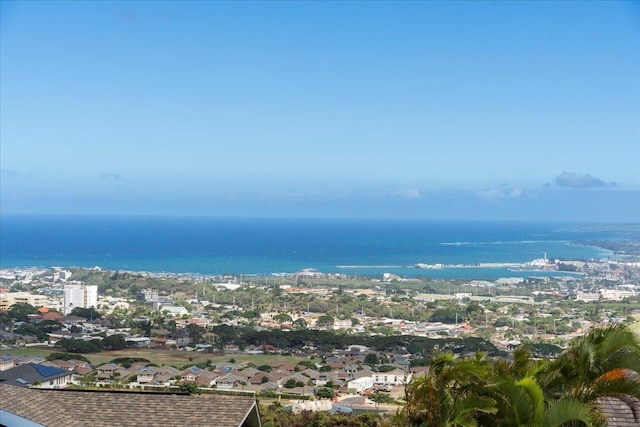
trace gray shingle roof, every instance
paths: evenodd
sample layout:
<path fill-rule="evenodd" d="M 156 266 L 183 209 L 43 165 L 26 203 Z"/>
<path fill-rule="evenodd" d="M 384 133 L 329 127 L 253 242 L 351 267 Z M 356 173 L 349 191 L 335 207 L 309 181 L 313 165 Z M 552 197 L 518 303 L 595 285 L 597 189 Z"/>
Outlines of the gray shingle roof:
<path fill-rule="evenodd" d="M 184 426 L 197 427 L 204 426 L 227 427 L 261 427 L 256 402 L 253 397 L 239 396 L 162 394 L 154 393 L 94 391 L 26 389 L 0 383 L 0 409 L 49 427 L 74 427 L 93 426 L 97 427 L 132 426 L 160 426 L 173 427 Z"/>

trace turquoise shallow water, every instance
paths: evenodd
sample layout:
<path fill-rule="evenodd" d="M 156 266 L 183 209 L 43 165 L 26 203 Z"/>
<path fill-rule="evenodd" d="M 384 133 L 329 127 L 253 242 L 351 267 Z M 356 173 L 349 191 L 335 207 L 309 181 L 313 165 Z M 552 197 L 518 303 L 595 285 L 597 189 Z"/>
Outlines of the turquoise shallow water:
<path fill-rule="evenodd" d="M 453 265 L 462 264 L 524 262 L 543 257 L 570 259 L 606 258 L 611 253 L 599 248 L 570 244 L 575 241 L 618 237 L 611 233 L 578 231 L 581 224 L 521 222 L 486 222 L 326 219 L 104 216 L 47 216 L 3 215 L 0 224 L 0 268 L 35 266 L 98 266 L 109 269 L 184 273 L 215 274 L 229 273 L 266 274 L 297 271 L 308 267 L 326 272 L 377 276 L 387 272 L 409 277 L 415 276 L 477 278 L 529 276 L 530 272 L 513 272 L 498 268 L 447 268 L 436 270 L 425 270 L 412 268 L 416 263 Z"/>

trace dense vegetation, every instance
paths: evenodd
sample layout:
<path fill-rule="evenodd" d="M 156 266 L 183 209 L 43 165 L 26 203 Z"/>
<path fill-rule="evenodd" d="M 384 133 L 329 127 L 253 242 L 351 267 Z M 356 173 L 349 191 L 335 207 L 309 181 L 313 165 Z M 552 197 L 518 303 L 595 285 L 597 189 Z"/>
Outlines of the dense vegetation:
<path fill-rule="evenodd" d="M 117 350 L 129 347 L 123 335 L 115 334 L 117 335 L 106 336 L 100 340 L 98 339 L 86 341 L 82 340 L 65 338 L 60 340 L 55 343 L 56 348 L 64 349 L 66 352 L 73 353 L 97 353 L 103 350 Z"/>
<path fill-rule="evenodd" d="M 263 425 L 271 427 L 305 426 L 402 427 L 408 426 L 435 427 L 489 426 L 494 427 L 544 427 L 558 426 L 606 427 L 607 420 L 599 405 L 599 398 L 612 397 L 633 407 L 635 399 L 640 399 L 640 339 L 625 326 L 617 325 L 611 327 L 593 330 L 586 336 L 576 339 L 555 360 L 531 358 L 530 348 L 522 347 L 515 351 L 513 360 L 489 357 L 482 352 L 470 357 L 460 357 L 449 352 L 437 352 L 430 357 L 429 369 L 424 375 L 416 377 L 406 388 L 406 405 L 392 417 L 380 417 L 373 413 L 349 415 L 304 412 L 300 414 L 287 413 L 277 404 L 261 408 Z M 636 414 L 636 421 L 640 426 L 640 414 Z"/>
<path fill-rule="evenodd" d="M 424 358 L 428 357 L 435 348 L 446 349 L 456 353 L 472 353 L 481 351 L 493 356 L 502 354 L 493 344 L 483 339 L 474 337 L 433 339 L 424 337 L 404 335 L 378 336 L 351 335 L 319 330 L 310 331 L 306 330 L 297 331 L 267 330 L 258 331 L 248 328 L 236 328 L 226 325 L 212 327 L 213 332 L 218 335 L 221 343 L 232 342 L 243 348 L 250 345 L 258 346 L 272 345 L 278 348 L 300 348 L 306 345 L 313 345 L 321 351 L 330 351 L 334 349 L 344 349 L 351 345 L 363 345 L 379 351 L 387 351 L 391 349 L 403 349 L 417 356 L 415 364 L 425 364 Z"/>
<path fill-rule="evenodd" d="M 307 427 L 311 426 L 334 427 L 376 427 L 381 425 L 381 418 L 372 413 L 367 413 L 350 415 L 340 414 L 331 415 L 323 412 L 303 412 L 299 414 L 294 414 L 285 410 L 278 404 L 261 407 L 261 418 L 263 427 Z"/>
<path fill-rule="evenodd" d="M 605 426 L 606 422 L 597 401 L 603 397 L 614 397 L 623 402 L 631 402 L 630 398 L 640 399 L 640 340 L 625 325 L 592 330 L 588 335 L 575 340 L 554 360 L 534 360 L 527 349 L 516 350 L 513 361 L 501 359 L 493 360 L 480 353 L 472 358 L 459 358 L 449 352 L 432 355 L 427 373 L 413 380 L 406 388 L 406 405 L 395 417 L 394 424 L 398 426 L 494 426 L 498 427 L 525 426 Z"/>

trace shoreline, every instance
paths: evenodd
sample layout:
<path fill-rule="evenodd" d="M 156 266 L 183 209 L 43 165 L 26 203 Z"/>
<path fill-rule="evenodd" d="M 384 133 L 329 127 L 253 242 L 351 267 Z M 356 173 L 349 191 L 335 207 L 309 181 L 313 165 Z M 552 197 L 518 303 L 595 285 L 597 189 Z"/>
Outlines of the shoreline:
<path fill-rule="evenodd" d="M 346 272 L 322 271 L 312 268 L 305 268 L 290 272 L 273 272 L 261 274 L 243 272 L 215 273 L 158 271 L 122 269 L 97 266 L 60 265 L 52 266 L 36 266 L 32 265 L 24 266 L 0 267 L 0 277 L 7 272 L 42 272 L 52 270 L 64 270 L 71 269 L 88 270 L 124 273 L 154 278 L 175 278 L 191 280 L 198 279 L 211 280 L 265 277 L 273 279 L 281 277 L 309 277 L 310 273 L 314 277 L 351 280 L 359 278 L 364 279 L 377 279 L 386 274 L 393 274 L 389 271 L 401 269 L 414 274 L 408 275 L 403 275 L 402 279 L 417 279 L 421 278 L 435 280 L 443 279 L 450 280 L 488 280 L 504 278 L 554 277 L 561 278 L 575 278 L 586 277 L 585 273 L 569 271 L 562 271 L 533 267 L 527 263 L 480 263 L 475 265 L 467 264 L 453 264 L 431 267 L 425 264 L 421 267 L 417 265 L 409 266 L 365 266 L 361 265 L 345 266 L 335 266 L 339 270 L 346 270 L 353 269 L 358 270 L 367 269 L 378 270 L 373 274 L 363 274 L 359 272 Z M 457 274 L 461 271 L 468 271 L 476 270 L 478 274 Z M 499 271 L 505 274 L 487 274 Z"/>

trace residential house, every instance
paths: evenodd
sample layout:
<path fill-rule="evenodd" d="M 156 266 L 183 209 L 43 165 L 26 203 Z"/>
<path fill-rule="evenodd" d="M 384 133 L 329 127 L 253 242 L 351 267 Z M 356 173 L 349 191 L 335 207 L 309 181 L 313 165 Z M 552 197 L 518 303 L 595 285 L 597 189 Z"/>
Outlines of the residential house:
<path fill-rule="evenodd" d="M 154 382 L 154 376 L 159 372 L 153 367 L 145 367 L 137 371 L 136 377 L 136 382 L 140 384 L 146 384 Z"/>
<path fill-rule="evenodd" d="M 216 388 L 219 389 L 225 390 L 232 389 L 236 381 L 236 377 L 232 374 L 227 374 L 216 379 Z"/>
<path fill-rule="evenodd" d="M 40 356 L 36 355 L 16 355 L 7 354 L 3 355 L 0 355 L 0 371 L 6 370 L 22 364 L 32 363 L 41 364 L 46 362 L 46 359 Z"/>
<path fill-rule="evenodd" d="M 250 368 L 241 369 L 243 370 L 239 371 L 239 375 L 243 375 L 246 380 L 250 380 L 252 378 L 256 375 L 264 372 L 252 367 L 248 367 Z"/>
<path fill-rule="evenodd" d="M 84 361 L 72 359 L 70 360 L 65 360 L 58 359 L 46 362 L 43 362 L 44 365 L 52 366 L 70 371 L 74 371 L 78 368 L 83 367 L 90 367 L 89 363 Z"/>
<path fill-rule="evenodd" d="M 13 368 L 0 372 L 0 381 L 4 384 L 20 387 L 47 388 L 64 388 L 73 381 L 74 373 L 65 369 L 33 363 L 22 364 Z"/>
<path fill-rule="evenodd" d="M 131 384 L 145 388 L 148 387 L 167 387 L 171 385 L 175 382 L 175 378 L 180 374 L 180 371 L 173 367 L 169 366 L 154 367 L 150 366 L 139 366 L 134 373 L 135 377 L 135 382 Z"/>
<path fill-rule="evenodd" d="M 15 366 L 14 361 L 14 357 L 10 355 L 0 355 L 0 372 L 13 368 Z"/>
<path fill-rule="evenodd" d="M 254 375 L 254 376 L 247 380 L 248 383 L 256 385 L 260 385 L 269 382 L 277 383 L 279 379 L 275 377 L 270 373 L 259 371 L 259 372 Z"/>

